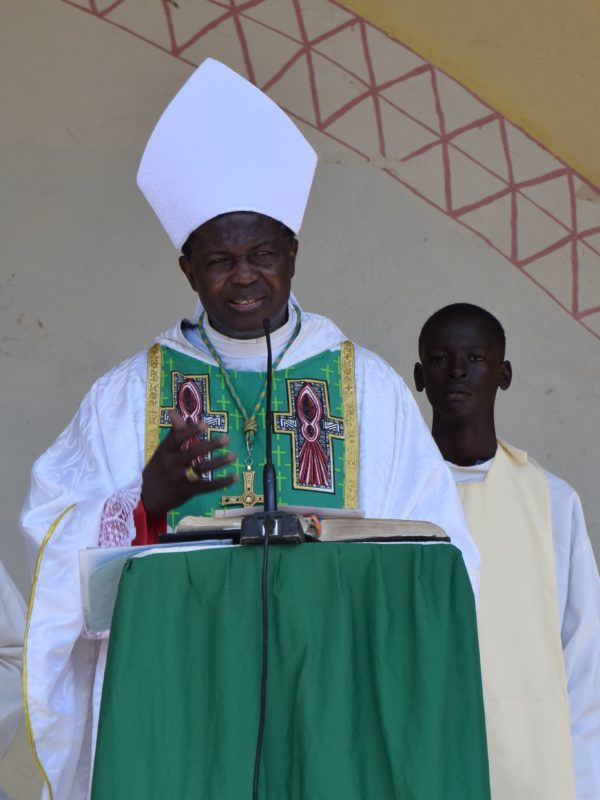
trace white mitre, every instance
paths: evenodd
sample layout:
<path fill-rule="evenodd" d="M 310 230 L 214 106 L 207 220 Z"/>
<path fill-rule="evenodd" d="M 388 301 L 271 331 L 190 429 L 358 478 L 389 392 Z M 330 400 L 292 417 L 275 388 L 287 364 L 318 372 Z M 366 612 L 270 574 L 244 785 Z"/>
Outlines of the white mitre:
<path fill-rule="evenodd" d="M 180 249 L 190 234 L 205 222 L 221 214 L 236 211 L 254 211 L 279 220 L 297 234 L 300 229 L 317 162 L 317 155 L 293 122 L 277 105 L 255 86 L 218 61 L 208 58 L 198 67 L 166 108 L 149 139 L 139 167 L 137 182 L 176 248 Z"/>

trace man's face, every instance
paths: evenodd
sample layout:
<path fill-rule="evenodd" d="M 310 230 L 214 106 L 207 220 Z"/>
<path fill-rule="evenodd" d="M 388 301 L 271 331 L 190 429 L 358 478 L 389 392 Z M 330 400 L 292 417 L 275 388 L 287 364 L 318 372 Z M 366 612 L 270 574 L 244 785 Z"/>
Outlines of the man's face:
<path fill-rule="evenodd" d="M 506 389 L 510 385 L 511 375 L 510 363 L 503 360 L 501 344 L 492 326 L 484 320 L 465 316 L 456 316 L 434 322 L 426 333 L 420 349 L 421 364 L 415 364 L 415 383 L 418 391 L 424 390 L 437 417 L 466 421 L 479 418 L 493 413 L 495 398 L 498 388 Z"/>
<path fill-rule="evenodd" d="M 233 212 L 209 220 L 193 233 L 190 257 L 181 256 L 179 263 L 191 286 L 198 294 L 213 328 L 232 338 L 255 338 L 264 334 L 263 319 L 270 319 L 273 331 L 287 320 L 287 307 L 295 265 L 298 241 L 288 239 L 280 223 L 270 217 L 251 212 Z"/>

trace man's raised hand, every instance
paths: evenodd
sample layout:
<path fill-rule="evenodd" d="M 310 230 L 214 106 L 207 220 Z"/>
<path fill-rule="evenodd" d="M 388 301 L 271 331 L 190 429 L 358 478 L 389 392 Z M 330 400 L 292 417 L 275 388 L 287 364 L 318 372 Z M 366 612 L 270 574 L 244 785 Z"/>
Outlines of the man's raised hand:
<path fill-rule="evenodd" d="M 204 479 L 203 474 L 212 472 L 233 462 L 236 457 L 234 453 L 226 452 L 221 455 L 213 456 L 214 452 L 223 448 L 229 444 L 229 438 L 225 436 L 199 441 L 197 437 L 209 428 L 205 423 L 187 425 L 176 411 L 170 414 L 173 425 L 168 435 L 158 447 L 143 471 L 141 499 L 148 519 L 160 517 L 197 494 L 219 489 L 232 484 L 237 479 L 233 473 L 220 478 L 211 480 Z"/>

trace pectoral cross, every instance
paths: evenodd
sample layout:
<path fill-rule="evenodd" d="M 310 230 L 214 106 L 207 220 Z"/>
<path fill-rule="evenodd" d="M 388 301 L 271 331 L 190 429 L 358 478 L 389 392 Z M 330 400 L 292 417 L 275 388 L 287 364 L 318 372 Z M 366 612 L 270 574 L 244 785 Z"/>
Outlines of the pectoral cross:
<path fill-rule="evenodd" d="M 254 484 L 255 472 L 248 465 L 243 474 L 243 480 L 244 484 L 243 493 L 237 496 L 223 496 L 221 499 L 221 506 L 240 505 L 246 508 L 250 508 L 259 503 L 264 503 L 264 496 L 254 493 Z"/>

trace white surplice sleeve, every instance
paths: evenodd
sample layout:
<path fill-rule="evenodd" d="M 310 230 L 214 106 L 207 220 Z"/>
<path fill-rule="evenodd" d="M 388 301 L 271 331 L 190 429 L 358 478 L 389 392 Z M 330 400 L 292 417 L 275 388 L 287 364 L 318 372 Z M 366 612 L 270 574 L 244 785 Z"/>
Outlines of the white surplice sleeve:
<path fill-rule="evenodd" d="M 4 756 L 23 721 L 23 710 L 21 692 L 22 652 L 25 621 L 25 603 L 1 561 L 0 564 L 0 759 Z"/>
<path fill-rule="evenodd" d="M 87 796 L 91 755 L 92 720 L 94 712 L 92 700 L 99 643 L 82 638 L 82 608 L 79 583 L 78 550 L 98 544 L 101 518 L 106 501 L 115 493 L 140 478 L 143 461 L 146 368 L 146 354 L 142 353 L 125 362 L 97 381 L 83 401 L 74 419 L 48 450 L 34 464 L 29 494 L 22 511 L 20 523 L 33 567 L 33 584 L 25 638 L 24 666 L 25 676 L 25 715 L 35 746 L 35 755 L 55 798 L 81 798 Z"/>
<path fill-rule="evenodd" d="M 561 625 L 561 636 L 569 701 L 577 800 L 600 800 L 600 581 L 579 498 L 570 485 L 547 471 L 550 496 L 559 618 Z"/>
<path fill-rule="evenodd" d="M 369 351 L 357 347 L 355 360 L 358 414 L 360 428 L 359 473 L 359 504 L 368 517 L 421 520 L 433 522 L 445 531 L 454 545 L 460 548 L 476 598 L 479 590 L 479 552 L 467 528 L 461 502 L 451 473 L 440 454 L 411 393 L 402 379 L 386 362 Z"/>

